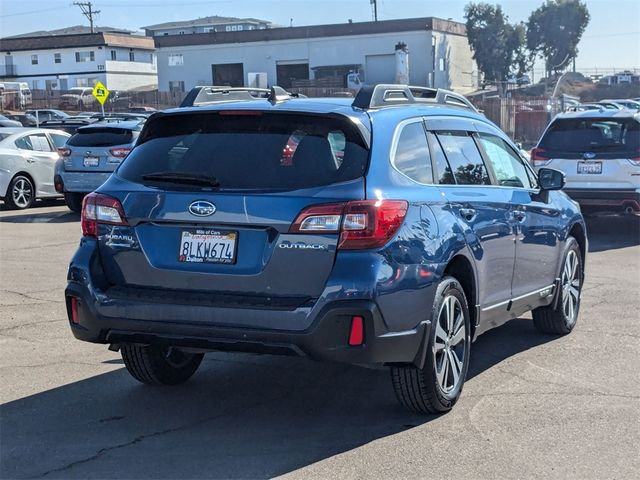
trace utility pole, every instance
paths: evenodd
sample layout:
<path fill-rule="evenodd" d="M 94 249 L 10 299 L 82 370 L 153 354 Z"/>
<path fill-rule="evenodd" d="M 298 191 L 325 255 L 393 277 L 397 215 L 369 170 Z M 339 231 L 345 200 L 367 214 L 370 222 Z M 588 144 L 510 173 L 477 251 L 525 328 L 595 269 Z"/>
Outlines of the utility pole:
<path fill-rule="evenodd" d="M 377 0 L 370 0 L 371 5 L 373 5 L 373 11 L 374 21 L 376 22 L 378 21 L 377 6 Z"/>
<path fill-rule="evenodd" d="M 90 23 L 90 29 L 91 33 L 94 33 L 94 16 L 101 12 L 98 10 L 92 10 L 92 4 L 89 0 L 89 2 L 74 2 L 73 5 L 79 6 L 82 12 L 89 21 Z"/>

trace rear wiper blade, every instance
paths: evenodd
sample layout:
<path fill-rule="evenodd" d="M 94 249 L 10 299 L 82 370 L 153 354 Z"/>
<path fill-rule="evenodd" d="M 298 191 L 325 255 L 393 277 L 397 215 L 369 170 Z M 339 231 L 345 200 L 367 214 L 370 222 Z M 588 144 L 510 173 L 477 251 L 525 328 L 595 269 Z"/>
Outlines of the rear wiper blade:
<path fill-rule="evenodd" d="M 188 173 L 178 172 L 157 172 L 143 175 L 143 180 L 158 181 L 163 182 L 180 184 L 199 185 L 214 187 L 219 187 L 219 181 L 214 176 L 200 175 L 196 175 Z"/>

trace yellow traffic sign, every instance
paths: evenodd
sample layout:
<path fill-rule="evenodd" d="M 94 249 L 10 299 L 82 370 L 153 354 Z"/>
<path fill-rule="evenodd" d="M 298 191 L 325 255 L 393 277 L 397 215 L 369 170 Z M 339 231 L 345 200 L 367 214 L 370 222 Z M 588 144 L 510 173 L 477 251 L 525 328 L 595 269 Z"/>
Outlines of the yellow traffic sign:
<path fill-rule="evenodd" d="M 93 95 L 101 105 L 104 105 L 108 97 L 110 92 L 109 91 L 102 83 L 98 81 L 95 85 L 93 89 Z"/>

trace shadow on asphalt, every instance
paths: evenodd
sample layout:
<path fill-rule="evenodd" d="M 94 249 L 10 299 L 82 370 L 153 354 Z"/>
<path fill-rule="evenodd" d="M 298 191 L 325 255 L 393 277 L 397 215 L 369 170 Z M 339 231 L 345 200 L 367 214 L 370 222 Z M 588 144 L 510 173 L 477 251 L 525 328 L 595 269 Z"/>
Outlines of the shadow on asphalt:
<path fill-rule="evenodd" d="M 263 355 L 213 353 L 206 356 L 200 371 L 187 383 L 178 387 L 149 387 L 137 384 L 123 368 L 2 405 L 2 427 L 0 433 L 2 478 L 41 477 L 64 478 L 267 478 L 283 474 L 429 422 L 438 417 L 417 415 L 406 412 L 396 403 L 387 371 L 318 363 L 304 359 Z M 555 339 L 535 332 L 531 320 L 517 319 L 480 337 L 473 347 L 469 380 L 509 357 Z"/>
<path fill-rule="evenodd" d="M 640 216 L 628 216 L 613 216 L 591 217 L 586 219 L 588 239 L 589 239 L 589 252 L 597 252 L 640 245 Z"/>
<path fill-rule="evenodd" d="M 4 222 L 7 223 L 60 223 L 79 222 L 80 220 L 80 214 L 69 211 L 57 212 L 40 212 L 36 209 L 30 209 L 25 211 L 16 211 L 15 215 L 0 216 L 0 223 Z"/>

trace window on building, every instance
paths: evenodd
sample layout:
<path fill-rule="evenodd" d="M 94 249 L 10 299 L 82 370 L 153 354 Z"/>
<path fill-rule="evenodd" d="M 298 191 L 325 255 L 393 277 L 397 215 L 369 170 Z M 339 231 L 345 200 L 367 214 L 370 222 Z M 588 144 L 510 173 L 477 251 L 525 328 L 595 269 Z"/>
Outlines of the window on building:
<path fill-rule="evenodd" d="M 445 60 L 444 58 L 440 58 L 439 61 L 439 70 L 441 71 L 445 71 Z"/>
<path fill-rule="evenodd" d="M 185 88 L 184 81 L 169 81 L 169 90 L 172 92 L 184 92 Z"/>
<path fill-rule="evenodd" d="M 134 51 L 130 51 L 129 54 L 129 61 L 134 62 L 135 60 L 135 53 Z"/>
<path fill-rule="evenodd" d="M 204 29 L 204 33 L 209 33 L 213 31 L 214 31 L 214 27 L 205 27 Z"/>
<path fill-rule="evenodd" d="M 113 62 L 114 61 L 117 59 L 117 54 L 116 50 L 111 50 L 110 53 L 110 58 Z"/>
<path fill-rule="evenodd" d="M 417 182 L 425 184 L 432 183 L 433 181 L 430 156 L 425 131 L 421 120 L 404 126 L 398 140 L 398 143 L 393 158 L 393 163 L 397 170 Z"/>
<path fill-rule="evenodd" d="M 185 63 L 184 62 L 183 54 L 169 54 L 168 57 L 168 66 L 181 66 Z"/>
<path fill-rule="evenodd" d="M 31 55 L 31 64 L 33 65 L 37 65 L 38 63 L 38 55 Z"/>
<path fill-rule="evenodd" d="M 83 62 L 91 62 L 95 61 L 95 55 L 94 51 L 83 51 L 81 52 L 75 52 L 76 62 L 82 63 Z"/>
<path fill-rule="evenodd" d="M 232 27 L 231 26 L 226 26 L 225 29 L 225 31 L 229 32 L 229 30 L 230 32 Z"/>
<path fill-rule="evenodd" d="M 241 31 L 243 30 L 243 26 L 242 25 L 238 25 L 237 27 L 237 31 Z"/>
<path fill-rule="evenodd" d="M 79 87 L 87 87 L 88 85 L 88 79 L 86 78 L 77 78 L 76 81 L 76 86 Z"/>
<path fill-rule="evenodd" d="M 54 56 L 54 63 L 59 64 L 61 63 L 61 54 L 59 53 L 55 53 Z"/>

